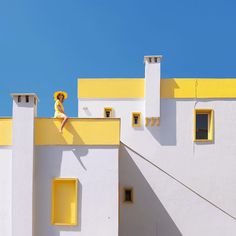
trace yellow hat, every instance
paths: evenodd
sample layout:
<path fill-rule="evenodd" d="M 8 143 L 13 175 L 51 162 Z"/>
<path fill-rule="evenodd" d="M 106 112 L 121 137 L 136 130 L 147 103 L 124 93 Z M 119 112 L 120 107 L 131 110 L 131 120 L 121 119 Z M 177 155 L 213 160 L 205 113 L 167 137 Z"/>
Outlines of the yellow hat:
<path fill-rule="evenodd" d="M 56 91 L 54 94 L 54 100 L 55 100 L 59 99 L 57 98 L 59 94 L 62 94 L 64 97 L 64 99 L 67 99 L 68 95 L 67 94 L 65 91 Z"/>

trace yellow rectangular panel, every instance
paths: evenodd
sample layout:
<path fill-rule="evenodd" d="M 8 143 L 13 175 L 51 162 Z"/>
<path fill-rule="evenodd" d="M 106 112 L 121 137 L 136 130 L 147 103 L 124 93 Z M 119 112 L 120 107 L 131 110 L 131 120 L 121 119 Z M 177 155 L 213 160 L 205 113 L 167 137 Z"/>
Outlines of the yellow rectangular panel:
<path fill-rule="evenodd" d="M 5 146 L 12 145 L 12 119 L 10 118 L 0 118 L 0 146 Z"/>
<path fill-rule="evenodd" d="M 35 118 L 35 144 L 38 145 L 120 145 L 120 119 L 110 118 L 69 118 L 69 119 L 64 128 L 62 133 L 59 132 L 59 128 L 61 124 L 61 120 L 53 118 Z"/>
<path fill-rule="evenodd" d="M 115 78 L 107 78 L 105 79 L 79 79 L 78 82 L 78 98 L 144 98 L 144 79 L 138 78 L 121 79 Z"/>
<path fill-rule="evenodd" d="M 224 78 L 226 79 L 198 79 L 198 94 L 197 92 L 198 98 L 236 98 L 236 79 L 228 79 Z"/>
<path fill-rule="evenodd" d="M 78 193 L 77 195 L 78 190 L 77 188 L 78 184 L 78 180 L 76 179 L 69 179 L 57 178 L 59 179 L 54 179 L 52 183 L 52 209 L 51 220 L 53 225 L 77 225 L 77 205 L 78 199 L 77 201 Z"/>
<path fill-rule="evenodd" d="M 194 98 L 196 95 L 196 80 L 194 79 L 187 78 L 185 79 L 162 79 L 161 82 L 161 98 Z"/>
<path fill-rule="evenodd" d="M 176 79 L 161 79 L 161 98 L 199 98 L 203 99 L 206 98 L 236 98 L 236 78 L 180 78 Z"/>

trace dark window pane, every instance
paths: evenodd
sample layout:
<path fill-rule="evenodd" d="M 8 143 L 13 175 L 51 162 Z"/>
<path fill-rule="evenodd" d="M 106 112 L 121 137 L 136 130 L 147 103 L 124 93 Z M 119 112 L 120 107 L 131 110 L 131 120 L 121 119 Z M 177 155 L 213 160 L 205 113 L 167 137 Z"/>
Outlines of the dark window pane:
<path fill-rule="evenodd" d="M 208 139 L 208 114 L 196 114 L 196 139 Z"/>
<path fill-rule="evenodd" d="M 128 202 L 132 202 L 132 190 L 127 190 L 126 188 L 125 193 L 125 201 Z"/>
<path fill-rule="evenodd" d="M 110 117 L 110 111 L 106 111 L 106 117 Z"/>
<path fill-rule="evenodd" d="M 134 124 L 138 124 L 138 116 L 134 116 Z"/>

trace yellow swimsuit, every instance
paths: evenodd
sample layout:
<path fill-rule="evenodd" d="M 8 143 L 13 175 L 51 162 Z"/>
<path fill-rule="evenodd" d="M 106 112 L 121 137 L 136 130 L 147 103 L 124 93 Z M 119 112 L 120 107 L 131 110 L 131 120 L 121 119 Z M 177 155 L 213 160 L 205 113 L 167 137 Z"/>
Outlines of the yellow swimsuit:
<path fill-rule="evenodd" d="M 57 99 L 54 106 L 55 111 L 54 116 L 54 118 L 64 118 L 65 116 L 65 114 L 61 113 L 58 108 L 58 104 L 60 106 L 64 113 L 64 108 L 61 102 Z"/>

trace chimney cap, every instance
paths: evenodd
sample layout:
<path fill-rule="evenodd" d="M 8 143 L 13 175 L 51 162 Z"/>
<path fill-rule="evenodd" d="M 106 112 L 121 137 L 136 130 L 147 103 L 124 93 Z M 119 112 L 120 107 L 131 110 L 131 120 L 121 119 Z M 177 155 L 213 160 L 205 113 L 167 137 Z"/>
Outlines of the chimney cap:
<path fill-rule="evenodd" d="M 152 62 L 156 62 L 157 63 L 158 62 L 159 64 L 163 57 L 162 55 L 147 55 L 149 56 L 144 56 L 144 64 L 146 62 L 150 62 L 148 63 Z"/>
<path fill-rule="evenodd" d="M 32 96 L 36 98 L 38 100 L 39 100 L 38 96 L 34 93 L 12 93 L 10 94 L 12 97 L 19 96 Z"/>

